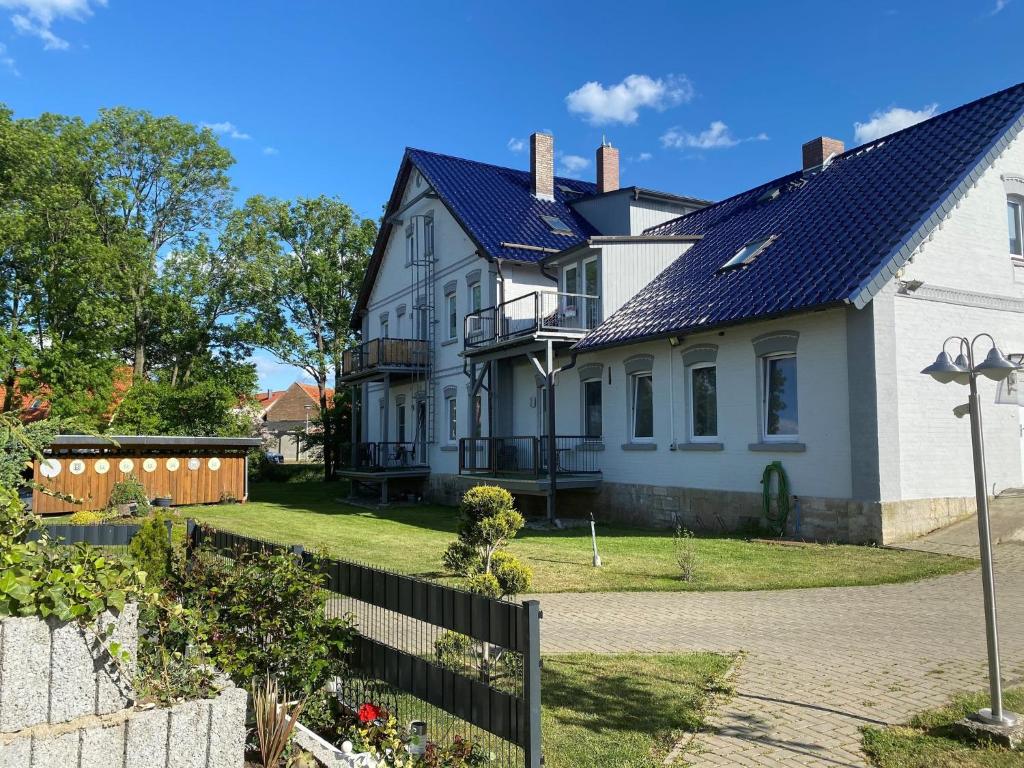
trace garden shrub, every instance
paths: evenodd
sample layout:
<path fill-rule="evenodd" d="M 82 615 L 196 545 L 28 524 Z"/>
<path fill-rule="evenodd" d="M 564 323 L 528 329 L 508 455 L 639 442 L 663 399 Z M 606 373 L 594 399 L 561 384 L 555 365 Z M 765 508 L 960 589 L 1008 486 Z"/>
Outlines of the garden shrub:
<path fill-rule="evenodd" d="M 316 563 L 307 566 L 296 556 L 262 552 L 243 554 L 237 560 L 228 562 L 215 554 L 200 550 L 193 558 L 182 592 L 186 606 L 208 617 L 211 624 L 208 635 L 211 661 L 242 687 L 255 677 L 272 676 L 287 690 L 306 695 L 323 686 L 328 679 L 344 671 L 344 655 L 349 650 L 354 632 L 351 621 L 326 617 L 324 579 Z"/>
<path fill-rule="evenodd" d="M 169 517 L 158 508 L 141 525 L 139 531 L 133 538 L 128 547 L 128 552 L 138 567 L 147 574 L 147 582 L 154 586 L 160 586 L 166 581 L 170 573 L 173 549 L 168 532 Z"/>
<path fill-rule="evenodd" d="M 75 511 L 69 518 L 69 523 L 73 525 L 96 525 L 102 523 L 105 518 L 104 514 L 101 512 L 83 509 Z"/>
<path fill-rule="evenodd" d="M 673 541 L 675 558 L 679 571 L 681 581 L 690 582 L 696 577 L 698 565 L 698 556 L 692 531 L 677 525 L 674 534 Z"/>
<path fill-rule="evenodd" d="M 145 514 L 149 509 L 150 502 L 145 488 L 135 474 L 129 474 L 125 479 L 114 484 L 112 489 L 109 503 L 111 507 L 136 502 L 138 509 L 138 514 Z"/>

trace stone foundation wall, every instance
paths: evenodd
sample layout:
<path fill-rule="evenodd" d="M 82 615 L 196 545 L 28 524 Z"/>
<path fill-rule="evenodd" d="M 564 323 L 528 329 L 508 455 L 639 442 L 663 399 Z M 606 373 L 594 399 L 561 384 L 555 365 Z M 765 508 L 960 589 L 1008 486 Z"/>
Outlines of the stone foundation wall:
<path fill-rule="evenodd" d="M 680 525 L 691 530 L 730 533 L 754 530 L 762 525 L 762 495 L 758 493 L 604 482 L 598 491 L 563 491 L 558 493 L 558 514 L 562 517 L 587 517 L 592 513 L 598 522 L 667 529 Z M 799 507 L 799 532 L 796 503 L 787 524 L 787 535 L 823 542 L 891 544 L 907 541 L 967 517 L 975 512 L 974 499 L 948 498 L 880 502 L 801 496 L 796 500 Z M 431 475 L 430 498 L 437 503 L 457 504 L 463 486 L 448 475 Z M 516 499 L 518 509 L 528 516 L 544 516 L 545 497 L 520 495 Z"/>
<path fill-rule="evenodd" d="M 243 765 L 247 693 L 230 685 L 215 699 L 183 702 L 170 708 L 134 708 L 135 696 L 131 686 L 137 649 L 137 606 L 129 605 L 116 617 L 106 614 L 97 621 L 103 627 L 114 623 L 113 639 L 129 652 L 132 662 L 114 663 L 93 629 L 28 616 L 0 620 L 0 768 L 193 768 L 239 768 Z"/>

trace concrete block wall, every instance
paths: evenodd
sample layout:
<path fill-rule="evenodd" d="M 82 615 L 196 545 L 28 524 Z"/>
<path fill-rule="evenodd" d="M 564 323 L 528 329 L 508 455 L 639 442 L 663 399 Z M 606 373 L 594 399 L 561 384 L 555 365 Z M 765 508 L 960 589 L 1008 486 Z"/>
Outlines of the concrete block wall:
<path fill-rule="evenodd" d="M 102 627 L 114 623 L 113 639 L 129 652 L 131 663 L 113 663 L 97 637 L 96 629 L 25 616 L 0 620 L 0 768 L 55 768 L 62 765 L 77 768 L 241 768 L 244 758 L 246 691 L 228 686 L 214 699 L 182 702 L 170 708 L 148 709 L 134 708 L 135 698 L 131 685 L 137 648 L 137 606 L 129 605 L 117 617 L 106 613 L 98 622 Z"/>
<path fill-rule="evenodd" d="M 85 629 L 74 623 L 62 623 L 30 617 L 7 618 L 0 623 L 0 733 L 10 733 L 41 724 L 58 724 L 86 715 L 103 715 L 123 709 L 133 703 L 134 695 L 131 689 L 137 645 L 137 606 L 129 604 L 119 616 L 104 614 L 92 629 Z M 118 641 L 131 657 L 130 663 L 114 664 L 97 638 L 97 630 L 111 624 L 115 626 L 111 640 Z"/>
<path fill-rule="evenodd" d="M 243 768 L 246 730 L 245 723 L 247 693 L 242 689 L 229 687 L 212 699 L 183 702 L 172 707 L 146 710 L 128 709 L 105 715 L 88 715 L 57 725 L 42 724 L 13 733 L 0 734 L 0 768 L 56 768 L 66 766 L 77 768 Z"/>

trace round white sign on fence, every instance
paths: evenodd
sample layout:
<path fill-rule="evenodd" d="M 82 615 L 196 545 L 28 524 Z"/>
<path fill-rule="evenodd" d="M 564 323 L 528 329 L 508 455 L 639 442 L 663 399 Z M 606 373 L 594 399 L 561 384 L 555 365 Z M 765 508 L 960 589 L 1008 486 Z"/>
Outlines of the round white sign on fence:
<path fill-rule="evenodd" d="M 110 464 L 108 460 L 100 458 L 96 461 L 94 465 L 94 469 L 96 473 L 102 475 L 107 473 L 110 468 Z"/>
<path fill-rule="evenodd" d="M 86 465 L 84 461 L 80 459 L 74 459 L 69 464 L 68 468 L 72 475 L 80 475 L 84 473 L 86 468 Z"/>
<path fill-rule="evenodd" d="M 60 461 L 56 459 L 50 458 L 44 460 L 40 465 L 40 473 L 46 478 L 53 478 L 60 474 L 62 467 Z"/>
<path fill-rule="evenodd" d="M 145 472 L 150 473 L 154 472 L 157 468 L 158 465 L 156 459 L 152 458 L 147 458 L 142 462 L 142 467 Z"/>
<path fill-rule="evenodd" d="M 124 458 L 120 460 L 118 467 L 119 471 L 126 474 L 131 473 L 134 469 L 134 461 L 128 458 Z"/>
<path fill-rule="evenodd" d="M 200 458 L 193 457 L 188 460 L 187 464 L 188 470 L 195 471 L 199 469 L 201 465 Z"/>
<path fill-rule="evenodd" d="M 168 472 L 173 472 L 177 471 L 180 467 L 180 463 L 179 459 L 175 458 L 168 458 L 165 465 Z"/>
<path fill-rule="evenodd" d="M 220 470 L 221 463 L 220 459 L 216 457 L 211 457 L 208 461 L 208 466 L 209 470 L 214 471 Z"/>

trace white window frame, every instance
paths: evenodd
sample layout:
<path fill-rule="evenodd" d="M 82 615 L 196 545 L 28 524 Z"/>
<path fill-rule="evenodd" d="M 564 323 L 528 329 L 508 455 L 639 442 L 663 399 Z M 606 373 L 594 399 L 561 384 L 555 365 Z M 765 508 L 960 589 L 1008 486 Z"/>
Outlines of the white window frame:
<path fill-rule="evenodd" d="M 468 297 L 467 318 L 469 318 L 469 322 L 466 329 L 469 334 L 478 334 L 481 329 L 481 315 L 472 313 L 479 312 L 482 308 L 482 283 L 478 281 L 469 284 L 468 289 Z"/>
<path fill-rule="evenodd" d="M 402 444 L 407 443 L 406 424 L 406 407 L 404 402 L 396 404 L 396 442 Z"/>
<path fill-rule="evenodd" d="M 433 213 L 426 214 L 423 218 L 424 257 L 429 258 L 433 257 L 435 244 L 434 239 L 435 233 Z"/>
<path fill-rule="evenodd" d="M 380 336 L 383 340 L 389 338 L 389 319 L 386 318 L 381 321 L 380 326 Z"/>
<path fill-rule="evenodd" d="M 411 265 L 414 259 L 415 243 L 415 226 L 410 224 L 405 230 L 406 236 L 406 249 L 405 253 L 406 257 L 406 266 Z"/>
<path fill-rule="evenodd" d="M 604 438 L 603 421 L 604 403 L 602 377 L 593 377 L 585 379 L 580 382 L 581 418 L 581 427 L 580 432 L 586 441 L 591 442 L 602 442 Z M 587 386 L 596 384 L 601 397 L 600 414 L 600 434 L 596 436 L 587 435 L 588 419 L 588 405 L 586 396 Z"/>
<path fill-rule="evenodd" d="M 792 358 L 797 366 L 797 352 L 783 352 L 765 355 L 760 358 L 761 372 L 761 441 L 766 442 L 772 442 L 783 443 L 800 441 L 799 408 L 799 372 L 797 376 L 797 432 L 790 434 L 768 434 L 768 402 L 770 391 L 770 381 L 769 370 L 771 361 Z"/>
<path fill-rule="evenodd" d="M 717 370 L 715 372 L 715 397 L 716 433 L 712 435 L 695 435 L 695 420 L 696 412 L 694 396 L 694 374 L 697 370 L 710 368 L 717 369 L 716 362 L 702 362 L 687 366 L 686 386 L 687 396 L 687 433 L 689 442 L 718 442 L 720 438 L 718 427 L 718 403 L 717 380 Z"/>
<path fill-rule="evenodd" d="M 1024 197 L 1012 194 L 1007 196 L 1006 201 L 1008 211 L 1007 224 L 1008 250 L 1012 259 L 1024 260 Z M 1016 252 L 1009 247 L 1009 207 L 1013 205 L 1016 209 L 1016 218 L 1018 237 L 1018 243 L 1022 252 Z"/>
<path fill-rule="evenodd" d="M 447 441 L 449 445 L 453 445 L 457 443 L 458 439 L 458 419 L 457 396 L 453 395 L 445 398 L 445 407 L 446 429 Z M 452 433 L 454 429 L 454 436 Z"/>
<path fill-rule="evenodd" d="M 654 435 L 656 420 L 654 409 L 653 370 L 636 371 L 630 374 L 629 409 L 629 434 L 631 443 L 653 443 L 655 439 Z M 637 418 L 637 401 L 639 390 L 638 383 L 641 378 L 651 379 L 651 388 L 652 434 L 648 436 L 636 436 Z"/>
<path fill-rule="evenodd" d="M 458 338 L 457 292 L 453 291 L 445 294 L 445 299 L 447 334 L 447 340 L 454 340 Z"/>

